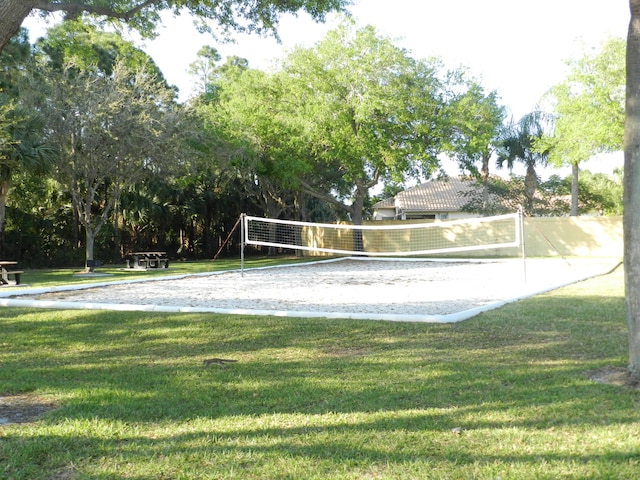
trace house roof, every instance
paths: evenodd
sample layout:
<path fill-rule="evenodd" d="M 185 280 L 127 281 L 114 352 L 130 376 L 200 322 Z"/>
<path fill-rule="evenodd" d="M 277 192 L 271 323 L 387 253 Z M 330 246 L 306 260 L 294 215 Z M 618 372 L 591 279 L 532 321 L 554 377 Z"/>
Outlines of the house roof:
<path fill-rule="evenodd" d="M 399 193 L 394 197 L 383 200 L 374 205 L 374 209 L 394 208 L 406 212 L 414 211 L 427 212 L 451 212 L 460 211 L 469 200 L 464 194 L 476 188 L 474 181 L 463 181 L 458 178 L 451 177 L 441 180 L 431 180 L 408 189 Z"/>

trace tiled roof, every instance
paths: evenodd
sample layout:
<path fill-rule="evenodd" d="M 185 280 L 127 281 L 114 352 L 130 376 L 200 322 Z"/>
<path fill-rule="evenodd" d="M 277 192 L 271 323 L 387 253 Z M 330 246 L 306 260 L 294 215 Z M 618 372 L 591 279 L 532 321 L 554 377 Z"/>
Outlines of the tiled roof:
<path fill-rule="evenodd" d="M 443 180 L 430 180 L 424 183 L 408 189 L 397 194 L 395 197 L 384 200 L 375 204 L 374 208 L 378 209 L 385 208 L 395 208 L 405 212 L 411 211 L 428 212 L 452 212 L 459 211 L 470 199 L 463 194 L 477 187 L 473 181 L 462 181 L 458 178 L 450 177 Z"/>
<path fill-rule="evenodd" d="M 395 206 L 395 197 L 392 197 L 385 199 L 376 203 L 373 207 L 376 208 L 394 208 Z"/>

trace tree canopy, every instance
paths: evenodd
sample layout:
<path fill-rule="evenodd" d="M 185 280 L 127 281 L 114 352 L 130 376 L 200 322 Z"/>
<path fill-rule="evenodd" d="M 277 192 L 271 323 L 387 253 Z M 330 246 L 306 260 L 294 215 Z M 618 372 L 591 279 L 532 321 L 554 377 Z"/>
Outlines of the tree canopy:
<path fill-rule="evenodd" d="M 474 80 L 469 80 L 467 89 L 460 94 L 452 103 L 451 109 L 455 112 L 451 117 L 454 121 L 451 128 L 449 145 L 446 149 L 447 153 L 458 163 L 459 169 L 463 172 L 468 172 L 482 183 L 482 211 L 488 212 L 489 206 L 489 189 L 490 163 L 500 142 L 500 136 L 503 131 L 503 122 L 506 114 L 505 108 L 498 103 L 498 95 L 496 91 L 486 93 L 482 85 Z"/>
<path fill-rule="evenodd" d="M 0 194 L 8 192 L 6 246 L 45 255 L 62 264 L 71 254 L 78 263 L 84 256 L 82 236 L 96 243 L 98 258 L 118 261 L 125 252 L 148 248 L 163 249 L 186 256 L 214 255 L 241 213 L 322 222 L 366 220 L 379 188 L 395 187 L 441 173 L 444 154 L 459 161 L 464 170 L 488 177 L 489 160 L 502 145 L 501 124 L 504 112 L 496 92 L 489 92 L 465 69 L 446 70 L 439 58 L 417 59 L 371 27 L 357 29 L 349 20 L 312 47 L 294 49 L 271 71 L 252 70 L 244 58 L 221 59 L 214 47 L 202 48 L 191 69 L 199 95 L 179 106 L 153 61 L 115 32 L 105 33 L 87 22 L 67 20 L 55 26 L 32 46 L 25 35 L 17 36 L 0 58 L 2 72 L 0 161 L 11 167 L 11 189 L 6 182 Z M 46 148 L 58 156 L 53 174 L 30 169 L 45 158 Z M 605 197 L 595 192 L 588 200 L 588 210 L 614 211 L 599 207 Z M 558 195 L 551 187 L 541 186 L 539 201 Z M 520 198 L 525 192 L 522 181 L 517 186 Z M 32 51 L 42 62 L 30 61 Z M 14 153 L 22 155 L 21 159 L 7 156 Z M 487 214 L 485 194 L 482 212 Z"/>
<path fill-rule="evenodd" d="M 350 0 L 216 0 L 82 0 L 70 2 L 62 0 L 3 0 L 0 4 L 0 52 L 18 30 L 27 16 L 33 13 L 44 15 L 55 12 L 63 12 L 66 19 L 76 19 L 83 15 L 87 15 L 99 24 L 112 23 L 136 30 L 144 37 L 153 37 L 160 22 L 160 12 L 169 11 L 175 14 L 189 13 L 197 19 L 197 28 L 204 32 L 214 32 L 215 28 L 221 29 L 223 35 L 228 35 L 231 31 L 276 34 L 280 16 L 287 13 L 307 12 L 315 21 L 322 21 L 328 12 L 345 10 Z M 211 20 L 214 25 L 206 22 Z"/>
<path fill-rule="evenodd" d="M 570 70 L 569 74 L 564 82 L 552 88 L 548 95 L 555 118 L 553 135 L 550 139 L 550 147 L 549 162 L 555 165 L 571 165 L 583 161 L 600 152 L 620 150 L 622 145 L 624 118 L 625 72 L 625 60 L 626 40 L 617 38 L 612 38 L 603 43 L 599 51 L 568 62 Z"/>
<path fill-rule="evenodd" d="M 625 60 L 626 40 L 612 38 L 602 44 L 601 49 L 594 54 L 586 54 L 582 57 L 568 62 L 570 71 L 564 82 L 552 88 L 546 97 L 550 103 L 554 118 L 553 131 L 543 137 L 537 147 L 542 150 L 549 150 L 549 162 L 556 166 L 570 165 L 574 176 L 572 192 L 572 215 L 578 215 L 578 192 L 579 164 L 602 152 L 620 151 L 622 146 L 624 119 L 625 71 Z"/>
<path fill-rule="evenodd" d="M 526 167 L 524 183 L 524 192 L 525 202 L 523 206 L 525 214 L 530 215 L 534 212 L 535 195 L 539 180 L 536 171 L 536 167 L 545 166 L 548 162 L 549 151 L 536 148 L 545 133 L 546 115 L 540 111 L 535 111 L 524 115 L 516 122 L 512 122 L 505 131 L 497 148 L 497 164 L 500 168 L 506 165 L 511 170 L 517 161 Z"/>
<path fill-rule="evenodd" d="M 47 139 L 61 153 L 56 165 L 57 179 L 69 189 L 77 216 L 86 233 L 86 260 L 93 260 L 93 249 L 96 235 L 107 222 L 123 188 L 139 180 L 144 172 L 157 168 L 170 157 L 173 162 L 178 157 L 171 135 L 180 124 L 179 110 L 174 102 L 175 94 L 156 73 L 156 69 L 145 54 L 120 38 L 98 32 L 77 22 L 66 22 L 49 31 L 50 35 L 41 41 L 37 51 L 39 62 L 31 77 L 28 103 L 44 117 L 49 134 Z"/>
<path fill-rule="evenodd" d="M 398 182 L 408 177 L 427 177 L 439 167 L 438 155 L 446 147 L 458 110 L 449 107 L 467 87 L 458 72 L 446 72 L 438 59 L 416 60 L 386 37 L 379 35 L 372 26 L 358 29 L 346 21 L 313 47 L 295 49 L 283 60 L 279 70 L 271 73 L 248 72 L 222 95 L 218 108 L 234 122 L 233 131 L 243 133 L 254 145 L 262 166 L 281 180 L 341 209 L 356 223 L 362 222 L 364 204 L 370 189 L 382 181 Z"/>

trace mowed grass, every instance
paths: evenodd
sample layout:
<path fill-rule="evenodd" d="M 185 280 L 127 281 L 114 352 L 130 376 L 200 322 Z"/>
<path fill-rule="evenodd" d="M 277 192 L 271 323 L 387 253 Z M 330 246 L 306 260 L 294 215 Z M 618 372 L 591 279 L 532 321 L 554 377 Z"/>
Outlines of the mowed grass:
<path fill-rule="evenodd" d="M 176 261 L 171 261 L 168 269 L 163 268 L 146 270 L 128 268 L 124 265 L 106 265 L 96 268 L 93 276 L 84 276 L 81 268 L 41 269 L 26 269 L 20 280 L 24 287 L 49 287 L 62 285 L 144 279 L 162 276 L 177 276 L 236 269 L 240 270 L 243 265 L 239 259 L 224 258 L 215 260 L 188 261 L 184 262 Z M 314 261 L 308 257 L 278 256 L 276 257 L 248 257 L 244 263 L 244 268 L 266 267 L 286 263 L 294 263 Z"/>
<path fill-rule="evenodd" d="M 636 479 L 640 473 L 640 392 L 630 388 L 597 383 L 589 379 L 589 372 L 603 367 L 625 367 L 628 358 L 622 270 L 610 274 L 492 311 L 460 324 L 442 325 L 363 321 L 187 314 L 19 309 L 0 309 L 0 394 L 25 393 L 55 402 L 58 406 L 33 423 L 0 426 L 0 479 L 558 479 Z M 214 365 L 204 369 L 202 360 L 213 356 L 238 360 L 224 369 Z"/>

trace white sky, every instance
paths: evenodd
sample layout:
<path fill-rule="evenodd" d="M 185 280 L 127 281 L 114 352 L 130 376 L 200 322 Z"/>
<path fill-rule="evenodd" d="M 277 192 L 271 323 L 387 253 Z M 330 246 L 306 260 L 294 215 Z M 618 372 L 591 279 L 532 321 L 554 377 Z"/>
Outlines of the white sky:
<path fill-rule="evenodd" d="M 629 18 L 629 0 L 355 0 L 350 10 L 359 26 L 374 25 L 380 33 L 395 39 L 397 44 L 409 50 L 415 58 L 438 56 L 450 67 L 465 66 L 480 80 L 487 90 L 497 90 L 503 104 L 511 110 L 516 118 L 534 109 L 544 93 L 552 86 L 562 81 L 566 74 L 565 60 L 580 56 L 590 48 L 596 47 L 609 36 L 626 37 Z M 165 15 L 158 39 L 139 44 L 158 64 L 169 83 L 178 86 L 183 100 L 192 93 L 192 81 L 187 72 L 190 63 L 196 60 L 196 53 L 204 44 L 218 48 L 223 57 L 235 55 L 249 59 L 250 68 L 268 69 L 273 60 L 283 56 L 286 51 L 297 45 L 311 47 L 336 25 L 337 18 L 332 16 L 326 24 L 316 25 L 305 16 L 284 16 L 279 29 L 282 45 L 271 38 L 239 35 L 235 44 L 218 44 L 210 36 L 198 34 L 189 17 Z M 44 32 L 41 21 L 31 18 L 27 22 L 33 41 Z"/>

